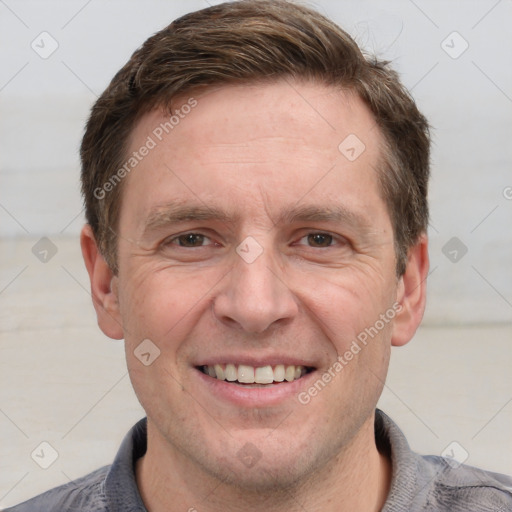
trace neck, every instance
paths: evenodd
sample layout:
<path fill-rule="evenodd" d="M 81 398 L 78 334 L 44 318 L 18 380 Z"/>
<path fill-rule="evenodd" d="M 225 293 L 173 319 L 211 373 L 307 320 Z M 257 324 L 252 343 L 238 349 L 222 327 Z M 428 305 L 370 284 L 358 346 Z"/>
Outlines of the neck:
<path fill-rule="evenodd" d="M 320 469 L 312 473 L 307 480 L 301 480 L 284 489 L 272 488 L 265 492 L 242 489 L 234 483 L 223 482 L 206 473 L 185 455 L 173 449 L 169 450 L 166 442 L 148 419 L 148 447 L 145 456 L 136 462 L 136 479 L 140 494 L 149 512 L 162 512 L 172 509 L 193 512 L 229 512 L 233 511 L 260 512 L 271 510 L 278 512 L 320 511 L 335 512 L 345 511 L 356 512 L 380 511 L 384 505 L 391 482 L 391 461 L 379 452 L 375 444 L 374 427 L 374 415 L 372 415 L 359 431 L 357 436 L 342 452 L 335 455 Z"/>

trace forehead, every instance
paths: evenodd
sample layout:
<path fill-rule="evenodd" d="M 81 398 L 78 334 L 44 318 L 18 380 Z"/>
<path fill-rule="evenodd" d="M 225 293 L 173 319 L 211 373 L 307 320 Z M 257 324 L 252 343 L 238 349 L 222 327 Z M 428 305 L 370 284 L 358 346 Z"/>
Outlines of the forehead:
<path fill-rule="evenodd" d="M 253 215 L 267 208 L 279 216 L 281 207 L 288 209 L 295 203 L 311 201 L 329 208 L 343 200 L 351 202 L 353 208 L 364 209 L 372 195 L 379 196 L 377 173 L 381 142 L 381 135 L 370 112 L 360 98 L 353 94 L 315 83 L 300 83 L 283 80 L 277 83 L 239 86 L 225 86 L 193 95 L 184 95 L 174 100 L 170 115 L 157 109 L 142 117 L 132 133 L 128 157 L 146 145 L 151 148 L 127 177 L 122 210 L 136 209 L 138 218 L 146 218 L 158 205 L 188 201 L 214 203 L 226 210 L 244 210 Z"/>
<path fill-rule="evenodd" d="M 144 116 L 134 129 L 132 139 L 154 132 L 160 124 L 170 120 L 176 124 L 170 130 L 168 125 L 162 136 L 169 142 L 176 141 L 174 151 L 179 152 L 181 142 L 185 140 L 191 144 L 218 143 L 231 143 L 230 151 L 236 159 L 236 143 L 243 145 L 240 151 L 246 149 L 248 143 L 268 144 L 265 139 L 300 142 L 304 148 L 313 147 L 317 150 L 335 151 L 337 157 L 339 142 L 349 134 L 357 135 L 360 139 L 379 138 L 379 132 L 372 114 L 356 93 L 313 82 L 300 82 L 282 79 L 276 82 L 238 85 L 227 85 L 206 89 L 201 92 L 180 95 L 172 100 L 171 114 L 180 111 L 179 119 L 155 110 Z M 372 140 L 368 140 L 368 148 L 372 152 Z M 192 103 L 197 105 L 189 109 L 187 105 Z"/>

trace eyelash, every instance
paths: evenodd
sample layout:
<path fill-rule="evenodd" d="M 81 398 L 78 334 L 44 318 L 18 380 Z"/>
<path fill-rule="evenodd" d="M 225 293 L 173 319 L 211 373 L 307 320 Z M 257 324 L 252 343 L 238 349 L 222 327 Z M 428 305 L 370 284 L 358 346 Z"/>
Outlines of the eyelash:
<path fill-rule="evenodd" d="M 192 231 L 188 232 L 182 233 L 164 241 L 164 245 L 177 245 L 178 247 L 185 248 L 195 248 L 204 247 L 204 245 L 201 245 L 196 247 L 192 247 L 182 246 L 177 243 L 173 243 L 179 240 L 180 238 L 189 236 L 191 235 L 200 236 L 207 240 L 210 240 L 210 237 L 201 233 Z"/>
<path fill-rule="evenodd" d="M 318 247 L 308 246 L 311 248 L 316 248 L 325 249 L 333 246 L 337 243 L 345 244 L 346 242 L 342 237 L 323 231 L 311 231 L 300 238 L 299 242 L 312 236 L 316 236 L 320 235 L 332 238 L 329 245 L 325 247 Z M 175 245 L 181 248 L 187 249 L 188 248 L 197 249 L 195 248 L 205 247 L 205 245 L 194 246 L 190 247 L 180 245 L 177 242 L 180 238 L 192 235 L 203 237 L 206 240 L 211 240 L 211 238 L 199 232 L 191 231 L 176 235 L 171 238 L 164 241 L 164 246 L 171 245 Z"/>
<path fill-rule="evenodd" d="M 299 242 L 303 240 L 304 239 L 308 239 L 309 237 L 318 236 L 330 237 L 331 241 L 328 246 L 324 247 L 322 246 L 318 247 L 315 247 L 308 245 L 308 247 L 325 249 L 326 248 L 332 247 L 339 237 L 337 237 L 327 232 L 324 232 L 319 231 L 315 232 L 312 232 L 305 235 L 299 239 Z"/>

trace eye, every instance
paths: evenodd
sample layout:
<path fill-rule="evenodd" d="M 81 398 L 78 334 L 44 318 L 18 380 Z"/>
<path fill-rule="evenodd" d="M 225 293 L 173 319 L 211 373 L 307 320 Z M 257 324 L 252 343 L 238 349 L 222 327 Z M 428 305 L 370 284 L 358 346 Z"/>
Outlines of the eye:
<path fill-rule="evenodd" d="M 169 240 L 168 244 L 177 245 L 183 247 L 189 248 L 200 247 L 209 244 L 207 243 L 211 240 L 207 237 L 199 233 L 186 233 L 177 236 Z"/>
<path fill-rule="evenodd" d="M 318 233 L 311 233 L 301 238 L 299 243 L 303 243 L 303 241 L 308 245 L 312 247 L 321 248 L 332 246 L 335 241 L 333 236 L 328 233 L 316 232 Z"/>

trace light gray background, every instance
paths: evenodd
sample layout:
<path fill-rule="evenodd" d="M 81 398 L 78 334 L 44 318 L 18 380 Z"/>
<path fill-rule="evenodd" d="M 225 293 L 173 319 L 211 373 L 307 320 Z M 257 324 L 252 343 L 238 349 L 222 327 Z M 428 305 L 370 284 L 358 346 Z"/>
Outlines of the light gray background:
<path fill-rule="evenodd" d="M 124 365 L 122 343 L 108 340 L 97 329 L 88 291 L 88 280 L 80 258 L 77 235 L 83 223 L 79 185 L 78 147 L 89 108 L 130 54 L 150 35 L 181 14 L 216 3 L 209 1 L 28 1 L 0 0 L 0 329 L 1 343 L 0 376 L 0 506 L 10 505 L 58 483 L 63 483 L 112 460 L 122 435 L 143 413 L 133 395 Z M 429 300 L 423 327 L 410 345 L 394 350 L 388 383 L 380 405 L 393 416 L 407 434 L 413 448 L 421 452 L 440 453 L 454 440 L 468 453 L 466 462 L 512 474 L 512 377 L 512 229 L 512 73 L 511 0 L 453 1 L 398 0 L 394 1 L 318 1 L 311 4 L 346 28 L 366 50 L 392 61 L 433 126 L 431 203 Z M 44 471 L 29 456 L 42 440 L 48 442 L 60 453 L 56 462 Z M 43 235 L 51 239 L 58 251 L 46 264 L 39 261 L 30 250 Z M 59 45 L 55 52 L 44 60 L 30 46 L 46 30 Z"/>

